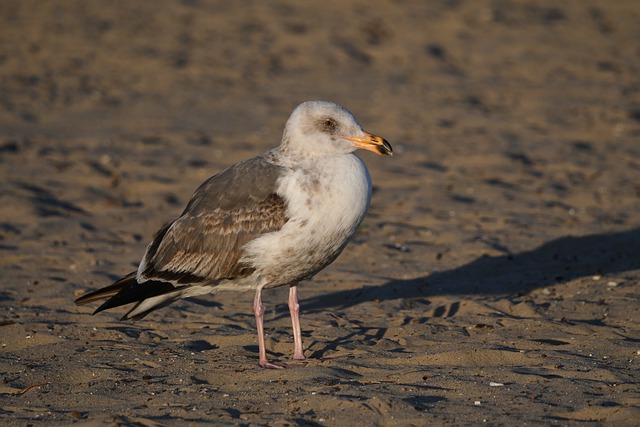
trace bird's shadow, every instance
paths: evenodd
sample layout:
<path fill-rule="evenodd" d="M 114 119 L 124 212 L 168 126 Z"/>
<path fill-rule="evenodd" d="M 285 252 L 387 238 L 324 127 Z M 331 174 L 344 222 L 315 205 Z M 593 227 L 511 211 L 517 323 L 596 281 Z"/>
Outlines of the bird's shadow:
<path fill-rule="evenodd" d="M 304 312 L 317 312 L 329 308 L 347 308 L 367 301 L 421 298 L 437 295 L 464 295 L 503 296 L 524 295 L 537 288 L 542 288 L 574 279 L 596 275 L 615 275 L 639 268 L 640 264 L 640 227 L 629 231 L 574 237 L 562 237 L 546 243 L 530 251 L 500 256 L 486 256 L 480 257 L 469 263 L 449 270 L 437 271 L 427 276 L 404 280 L 392 279 L 382 285 L 365 287 L 322 294 L 315 297 L 305 299 L 301 305 Z"/>

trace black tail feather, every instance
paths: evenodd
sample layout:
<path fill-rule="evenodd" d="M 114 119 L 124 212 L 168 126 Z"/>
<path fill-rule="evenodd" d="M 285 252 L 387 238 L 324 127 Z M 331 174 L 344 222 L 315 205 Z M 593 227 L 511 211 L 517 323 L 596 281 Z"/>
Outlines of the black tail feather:
<path fill-rule="evenodd" d="M 176 290 L 175 286 L 166 282 L 149 281 L 142 284 L 135 284 L 124 288 L 117 294 L 106 301 L 102 305 L 96 309 L 95 314 L 105 310 L 136 302 L 140 302 L 148 298 L 170 293 Z"/>
<path fill-rule="evenodd" d="M 135 282 L 136 272 L 132 272 L 118 280 L 111 285 L 86 294 L 80 297 L 75 300 L 75 304 L 82 305 L 95 301 L 107 298 L 112 297 L 118 294 L 121 290 L 132 282 Z"/>
<path fill-rule="evenodd" d="M 177 287 L 169 283 L 158 281 L 148 281 L 141 284 L 136 281 L 136 272 L 133 272 L 120 279 L 111 285 L 82 296 L 75 301 L 76 304 L 81 305 L 98 300 L 108 298 L 104 303 L 95 310 L 93 314 L 109 309 L 132 303 L 137 303 L 132 310 L 122 318 L 137 320 L 143 317 L 150 312 L 167 305 L 179 299 L 179 293 L 176 293 L 176 298 L 170 298 L 159 305 L 148 310 L 143 313 L 128 317 L 131 312 L 137 308 L 140 303 L 146 299 L 175 292 Z"/>

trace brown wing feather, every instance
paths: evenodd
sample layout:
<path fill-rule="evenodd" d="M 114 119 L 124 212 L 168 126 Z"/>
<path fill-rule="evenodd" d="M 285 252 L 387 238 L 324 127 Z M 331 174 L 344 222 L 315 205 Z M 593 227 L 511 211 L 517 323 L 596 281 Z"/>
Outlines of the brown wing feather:
<path fill-rule="evenodd" d="M 179 218 L 166 224 L 157 232 L 142 261 L 142 281 L 138 281 L 137 272 L 133 272 L 107 287 L 78 298 L 75 303 L 82 304 L 105 298 L 109 298 L 96 312 L 130 303 L 137 302 L 136 306 L 123 317 L 138 320 L 155 309 L 168 305 L 181 297 L 183 289 L 191 285 L 215 285 L 220 279 L 248 276 L 252 271 L 251 267 L 240 262 L 244 245 L 262 234 L 279 230 L 287 221 L 285 201 L 275 193 L 276 183 L 283 169 L 268 162 L 261 156 L 237 164 L 210 178 L 200 186 Z M 146 298 L 160 297 L 154 305 L 141 312 L 135 311 Z"/>
<path fill-rule="evenodd" d="M 277 194 L 270 194 L 265 200 L 250 207 L 242 207 L 227 211 L 218 208 L 212 212 L 196 216 L 185 214 L 168 226 L 165 232 L 159 233 L 147 252 L 145 269 L 142 274 L 146 279 L 165 280 L 181 284 L 204 282 L 213 283 L 221 279 L 247 276 L 253 271 L 249 266 L 240 262 L 243 252 L 243 247 L 261 234 L 279 230 L 287 220 L 285 201 Z"/>
<path fill-rule="evenodd" d="M 204 182 L 195 193 L 182 215 L 177 219 L 161 228 L 150 245 L 144 258 L 142 276 L 151 280 L 162 280 L 177 284 L 214 283 L 222 279 L 247 276 L 253 271 L 250 266 L 240 262 L 245 245 L 262 234 L 279 230 L 287 221 L 285 200 L 275 193 L 276 181 L 282 169 L 258 157 L 237 164 Z"/>

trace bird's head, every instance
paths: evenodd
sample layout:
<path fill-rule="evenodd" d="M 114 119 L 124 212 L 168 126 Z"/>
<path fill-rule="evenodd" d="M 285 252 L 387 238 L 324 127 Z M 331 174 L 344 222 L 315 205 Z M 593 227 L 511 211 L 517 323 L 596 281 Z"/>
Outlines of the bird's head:
<path fill-rule="evenodd" d="M 321 101 L 308 101 L 301 104 L 293 111 L 285 126 L 281 147 L 288 152 L 304 154 L 308 156 L 317 155 L 344 154 L 351 153 L 358 149 L 365 149 L 381 155 L 392 155 L 392 147 L 384 138 L 365 132 L 352 114 L 342 106 L 331 102 Z"/>

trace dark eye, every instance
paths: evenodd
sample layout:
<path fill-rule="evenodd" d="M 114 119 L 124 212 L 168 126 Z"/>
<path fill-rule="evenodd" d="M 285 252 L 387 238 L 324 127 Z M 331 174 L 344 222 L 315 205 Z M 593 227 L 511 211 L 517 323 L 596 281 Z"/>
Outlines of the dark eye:
<path fill-rule="evenodd" d="M 336 123 L 332 118 L 328 118 L 324 120 L 323 124 L 325 127 L 326 128 L 331 129 L 335 129 L 336 127 Z"/>

